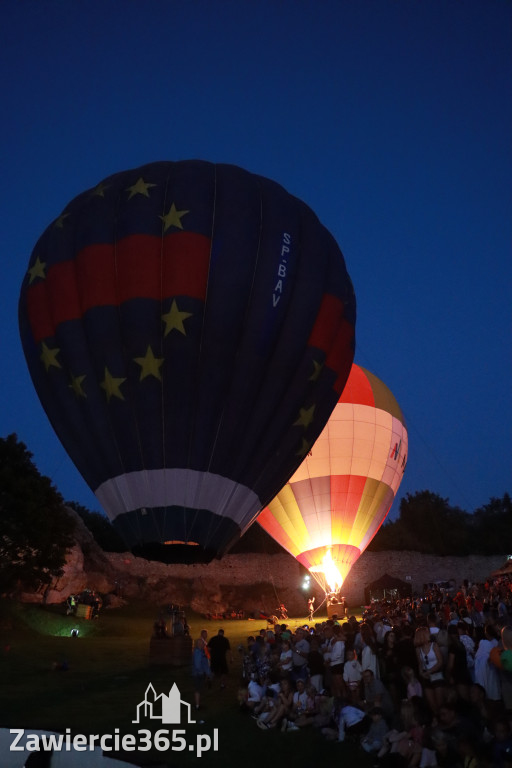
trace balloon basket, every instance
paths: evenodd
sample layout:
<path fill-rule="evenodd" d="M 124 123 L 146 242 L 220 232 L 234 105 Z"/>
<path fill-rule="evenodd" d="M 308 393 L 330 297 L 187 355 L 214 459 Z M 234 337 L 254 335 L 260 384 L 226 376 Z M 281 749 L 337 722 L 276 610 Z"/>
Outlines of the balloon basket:
<path fill-rule="evenodd" d="M 76 617 L 81 618 L 88 620 L 92 619 L 92 606 L 85 604 L 78 604 L 76 608 Z"/>
<path fill-rule="evenodd" d="M 344 619 L 344 610 L 343 605 L 338 603 L 339 604 L 329 604 L 327 607 L 327 613 L 328 619 L 333 619 L 335 616 L 339 619 Z"/>

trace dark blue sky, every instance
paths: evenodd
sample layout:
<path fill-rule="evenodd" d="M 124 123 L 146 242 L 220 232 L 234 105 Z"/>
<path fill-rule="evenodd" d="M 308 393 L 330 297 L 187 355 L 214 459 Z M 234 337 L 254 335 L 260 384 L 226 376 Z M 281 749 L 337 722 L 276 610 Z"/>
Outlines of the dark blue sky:
<path fill-rule="evenodd" d="M 32 248 L 40 234 L 74 196 L 110 174 L 155 160 L 196 158 L 236 164 L 275 180 L 309 204 L 334 235 L 344 253 L 358 301 L 356 361 L 378 375 L 392 390 L 409 420 L 409 463 L 398 496 L 428 488 L 470 511 L 511 489 L 511 330 L 512 6 L 508 0 L 289 0 L 94 0 L 84 3 L 61 0 L 4 0 L 0 12 L 1 166 L 2 256 L 0 436 L 15 432 L 29 447 L 40 470 L 51 477 L 64 496 L 100 508 L 53 434 L 30 381 L 17 332 L 17 300 Z"/>

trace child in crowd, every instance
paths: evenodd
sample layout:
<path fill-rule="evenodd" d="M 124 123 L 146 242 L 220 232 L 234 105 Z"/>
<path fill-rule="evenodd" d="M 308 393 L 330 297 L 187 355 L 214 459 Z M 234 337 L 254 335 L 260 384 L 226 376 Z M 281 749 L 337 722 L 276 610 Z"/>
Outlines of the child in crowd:
<path fill-rule="evenodd" d="M 360 690 L 362 675 L 362 667 L 359 661 L 355 650 L 348 651 L 343 672 L 343 677 L 349 692 L 350 701 L 355 705 L 360 701 Z"/>
<path fill-rule="evenodd" d="M 385 719 L 383 710 L 379 707 L 374 707 L 368 712 L 372 722 L 366 735 L 361 739 L 361 745 L 364 750 L 369 753 L 378 753 L 384 745 L 385 739 L 389 729 L 388 725 Z"/>
<path fill-rule="evenodd" d="M 421 684 L 417 678 L 412 667 L 407 666 L 402 668 L 402 677 L 406 685 L 406 691 L 407 699 L 411 699 L 414 697 L 423 697 L 423 690 Z"/>

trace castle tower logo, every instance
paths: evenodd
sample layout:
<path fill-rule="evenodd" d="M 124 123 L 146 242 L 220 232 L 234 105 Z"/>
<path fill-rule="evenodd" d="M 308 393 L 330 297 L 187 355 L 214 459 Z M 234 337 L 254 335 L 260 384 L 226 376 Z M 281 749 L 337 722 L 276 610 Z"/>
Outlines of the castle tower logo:
<path fill-rule="evenodd" d="M 141 717 L 158 720 L 165 724 L 173 725 L 182 723 L 182 709 L 185 709 L 186 720 L 183 722 L 196 723 L 191 718 L 191 705 L 185 701 L 181 700 L 181 694 L 175 682 L 168 694 L 157 694 L 151 682 L 146 689 L 144 699 L 137 706 L 136 718 L 131 722 L 136 723 L 140 723 Z"/>

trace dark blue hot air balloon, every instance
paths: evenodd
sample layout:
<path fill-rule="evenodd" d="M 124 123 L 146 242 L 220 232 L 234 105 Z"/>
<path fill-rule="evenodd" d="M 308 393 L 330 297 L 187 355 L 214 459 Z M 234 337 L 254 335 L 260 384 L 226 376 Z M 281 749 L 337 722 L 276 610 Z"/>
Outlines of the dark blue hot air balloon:
<path fill-rule="evenodd" d="M 351 368 L 354 351 L 355 297 L 342 255 L 334 239 L 308 207 L 277 184 L 233 166 L 194 161 L 155 163 L 111 176 L 73 200 L 43 234 L 33 252 L 21 291 L 19 314 L 22 343 L 35 388 L 58 437 L 111 520 L 135 553 L 164 560 L 205 561 L 225 553 L 289 479 L 321 432 L 342 391 Z"/>

